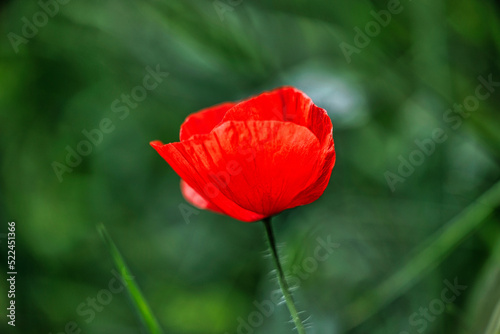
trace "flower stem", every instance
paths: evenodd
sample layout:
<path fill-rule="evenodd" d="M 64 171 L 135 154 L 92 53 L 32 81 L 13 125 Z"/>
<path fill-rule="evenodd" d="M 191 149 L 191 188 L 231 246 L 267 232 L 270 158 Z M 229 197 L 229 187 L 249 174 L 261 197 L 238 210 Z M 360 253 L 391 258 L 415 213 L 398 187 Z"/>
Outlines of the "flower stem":
<path fill-rule="evenodd" d="M 278 254 L 274 235 L 271 224 L 271 216 L 263 219 L 264 226 L 265 226 L 267 241 L 268 241 L 274 263 L 277 269 L 277 273 L 279 285 L 285 299 L 286 304 L 292 317 L 294 323 L 299 334 L 306 334 L 304 326 L 300 318 L 297 310 L 287 282 L 285 278 L 284 272 L 280 262 Z"/>

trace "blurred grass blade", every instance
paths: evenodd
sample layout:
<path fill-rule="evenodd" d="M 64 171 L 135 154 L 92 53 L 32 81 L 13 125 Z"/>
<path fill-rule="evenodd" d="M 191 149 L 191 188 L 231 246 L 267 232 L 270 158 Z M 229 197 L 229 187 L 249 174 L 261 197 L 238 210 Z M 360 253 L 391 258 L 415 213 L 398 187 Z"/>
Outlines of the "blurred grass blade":
<path fill-rule="evenodd" d="M 499 301 L 496 306 L 495 310 L 491 318 L 491 320 L 485 334 L 499 334 L 500 332 L 500 301 Z"/>
<path fill-rule="evenodd" d="M 409 289 L 427 273 L 445 259 L 447 255 L 472 233 L 500 204 L 500 182 L 498 182 L 442 228 L 427 239 L 414 254 L 413 258 L 392 275 L 373 290 L 360 297 L 346 307 L 344 313 L 348 328 L 356 327 L 373 315 L 381 308 L 393 301 Z"/>
<path fill-rule="evenodd" d="M 468 319 L 466 319 L 467 327 L 462 328 L 460 333 L 465 334 L 473 333 L 496 334 L 500 334 L 500 265 L 500 227 L 495 224 L 481 232 L 487 238 L 490 236 L 496 236 L 496 241 L 491 243 L 491 255 L 481 270 L 482 271 L 474 283 L 472 294 L 468 297 L 468 309 L 466 312 Z"/>
<path fill-rule="evenodd" d="M 145 327 L 148 329 L 149 333 L 156 334 L 161 334 L 162 331 L 148 304 L 142 294 L 132 275 L 118 249 L 108 233 L 104 225 L 100 223 L 97 227 L 99 233 L 108 247 L 116 266 L 126 285 L 127 290 L 139 316 Z"/>

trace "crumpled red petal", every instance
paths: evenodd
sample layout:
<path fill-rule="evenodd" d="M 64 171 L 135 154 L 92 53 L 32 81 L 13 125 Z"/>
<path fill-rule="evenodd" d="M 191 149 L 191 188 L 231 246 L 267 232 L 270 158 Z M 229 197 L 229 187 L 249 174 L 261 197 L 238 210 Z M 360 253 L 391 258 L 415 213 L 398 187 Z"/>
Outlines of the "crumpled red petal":
<path fill-rule="evenodd" d="M 316 182 L 312 184 L 301 192 L 293 202 L 294 206 L 300 205 L 305 202 L 309 203 L 320 197 L 323 193 L 328 183 L 335 163 L 336 157 L 332 132 L 333 127 L 330 118 L 325 110 L 316 106 L 308 96 L 296 88 L 290 87 L 282 87 L 269 92 L 266 92 L 250 99 L 239 103 L 227 110 L 221 124 L 227 121 L 272 120 L 286 121 L 307 127 L 312 132 L 316 135 L 322 148 L 322 155 L 318 161 L 322 161 L 321 171 L 318 176 Z"/>
<path fill-rule="evenodd" d="M 290 87 L 282 87 L 259 95 L 236 104 L 227 111 L 221 123 L 229 121 L 268 120 L 275 120 L 292 122 L 306 127 L 315 134 L 322 145 L 326 144 L 328 137 L 331 137 L 332 125 L 330 118 L 325 110 L 314 105 L 313 101 L 305 94 L 296 88 Z"/>
<path fill-rule="evenodd" d="M 224 213 L 220 209 L 213 204 L 202 196 L 187 183 L 183 180 L 181 180 L 180 185 L 181 190 L 182 194 L 186 200 L 194 206 L 198 208 L 213 211 L 219 213 Z"/>
<path fill-rule="evenodd" d="M 204 109 L 200 111 L 190 115 L 186 118 L 180 129 L 180 140 L 183 141 L 188 139 L 197 134 L 206 134 L 210 132 L 214 127 L 220 123 L 228 109 L 235 105 L 235 103 L 227 102 L 208 108 Z"/>
<path fill-rule="evenodd" d="M 296 205 L 298 196 L 317 182 L 318 177 L 322 172 L 322 166 L 318 161 L 323 155 L 318 138 L 307 128 L 290 122 L 274 121 L 252 121 L 240 122 L 230 121 L 221 124 L 208 134 L 192 136 L 190 140 L 164 145 L 156 141 L 151 144 L 180 176 L 199 194 L 222 212 L 242 221 L 255 221 L 278 213 Z M 299 205 L 308 204 L 306 200 Z"/>

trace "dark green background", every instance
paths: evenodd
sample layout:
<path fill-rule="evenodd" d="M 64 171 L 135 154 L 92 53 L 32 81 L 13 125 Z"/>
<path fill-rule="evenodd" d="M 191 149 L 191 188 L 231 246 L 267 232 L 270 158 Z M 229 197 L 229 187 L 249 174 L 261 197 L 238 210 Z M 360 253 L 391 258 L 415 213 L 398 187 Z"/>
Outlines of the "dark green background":
<path fill-rule="evenodd" d="M 11 1 L 1 5 L 0 46 L 0 150 L 1 154 L 0 233 L 7 233 L 7 221 L 16 221 L 17 305 L 16 329 L 9 326 L 2 310 L 0 333 L 60 333 L 71 320 L 85 333 L 146 333 L 125 290 L 117 294 L 90 320 L 76 311 L 80 305 L 109 287 L 114 263 L 95 226 L 103 222 L 121 251 L 165 333 L 237 333 L 238 317 L 245 319 L 256 309 L 252 302 L 266 300 L 277 286 L 266 250 L 261 223 L 247 224 L 208 212 L 196 211 L 186 222 L 181 213 L 185 203 L 178 188 L 179 177 L 148 144 L 152 140 L 177 141 L 180 124 L 188 114 L 223 101 L 235 101 L 281 85 L 293 85 L 305 91 L 320 106 L 328 110 L 334 125 L 337 162 L 325 195 L 312 204 L 284 212 L 273 221 L 288 272 L 314 255 L 318 236 L 339 244 L 338 248 L 302 281 L 294 294 L 312 333 L 486 333 L 486 327 L 500 324 L 500 240 L 498 184 L 500 151 L 499 86 L 467 118 L 446 111 L 475 93 L 479 76 L 500 82 L 500 5 L 493 1 L 457 0 L 402 0 L 397 14 L 347 60 L 340 45 L 355 45 L 356 27 L 363 30 L 375 20 L 370 11 L 388 10 L 388 1 L 222 1 L 225 7 L 206 1 L 70 0 L 25 43 L 13 47 L 9 33 L 23 36 L 24 16 L 30 23 L 41 8 L 36 1 Z M 108 117 L 115 128 L 59 182 L 52 162 L 66 163 L 67 147 L 74 149 L 85 137 L 81 131 L 96 129 Z M 111 109 L 114 101 L 142 83 L 147 68 L 158 66 L 170 75 L 123 119 Z M 416 141 L 428 140 L 439 127 L 447 136 L 392 192 L 386 180 L 386 171 L 397 174 L 401 159 L 418 158 Z M 441 297 L 441 291 L 455 279 L 468 288 L 431 321 L 417 315 L 418 326 L 408 318 Z M 293 330 L 283 304 L 252 333 L 289 333 Z M 6 310 L 6 241 L 1 239 L 0 309 Z"/>

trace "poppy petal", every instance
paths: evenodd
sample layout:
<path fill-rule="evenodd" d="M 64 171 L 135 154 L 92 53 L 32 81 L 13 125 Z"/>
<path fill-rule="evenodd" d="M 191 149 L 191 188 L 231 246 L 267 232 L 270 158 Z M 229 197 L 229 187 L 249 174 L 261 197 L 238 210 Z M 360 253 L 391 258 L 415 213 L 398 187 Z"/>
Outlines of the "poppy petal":
<path fill-rule="evenodd" d="M 193 192 L 186 188 L 184 189 L 183 194 L 190 203 L 201 208 L 206 205 L 208 209 L 225 214 L 239 220 L 246 222 L 252 222 L 260 220 L 265 216 L 244 209 L 226 197 L 218 190 L 213 181 L 209 181 L 205 185 L 203 179 L 197 177 L 198 173 L 191 163 L 185 149 L 181 148 L 183 143 L 188 143 L 187 147 L 191 147 L 192 140 L 182 142 L 163 145 L 160 141 L 154 141 L 149 144 L 162 156 L 184 181 L 193 191 Z M 193 182 L 193 180 L 199 181 L 200 185 Z M 195 194 L 200 195 L 199 199 Z M 201 200 L 204 199 L 208 204 Z"/>
<path fill-rule="evenodd" d="M 332 133 L 333 128 L 331 120 L 327 113 L 324 109 L 317 107 L 309 97 L 298 89 L 291 87 L 283 87 L 262 94 L 237 104 L 227 111 L 221 124 L 227 121 L 266 120 L 275 120 L 292 122 L 306 127 L 314 133 L 320 142 L 322 149 L 322 155 L 319 160 L 323 162 L 318 179 L 301 192 L 291 204 L 291 207 L 299 205 L 304 202 L 311 203 L 322 195 L 328 184 L 336 158 Z"/>
<path fill-rule="evenodd" d="M 223 213 L 222 211 L 209 201 L 207 200 L 192 188 L 188 183 L 181 179 L 180 185 L 182 194 L 187 201 L 197 208 L 209 210 L 219 213 Z"/>
<path fill-rule="evenodd" d="M 331 141 L 331 146 L 327 150 L 323 150 L 320 159 L 323 163 L 320 171 L 317 180 L 313 182 L 305 189 L 299 194 L 296 197 L 291 203 L 291 207 L 313 202 L 319 198 L 323 193 L 327 186 L 329 182 L 333 168 L 335 164 L 336 158 L 336 152 L 335 154 L 333 139 Z"/>
<path fill-rule="evenodd" d="M 295 88 L 291 87 L 282 87 L 259 95 L 250 99 L 243 101 L 228 109 L 221 124 L 227 121 L 269 120 L 274 120 L 292 122 L 306 127 L 316 135 L 322 146 L 329 146 L 329 138 L 331 138 L 332 128 L 332 124 L 330 118 L 325 110 L 316 106 L 313 102 L 306 94 Z"/>
<path fill-rule="evenodd" d="M 192 114 L 187 117 L 184 122 L 181 126 L 180 131 L 180 140 L 183 141 L 188 139 L 197 134 L 206 134 L 210 132 L 214 127 L 220 123 L 228 109 L 229 109 L 236 104 L 234 103 L 227 102 L 208 108 L 202 110 L 198 112 Z"/>
<path fill-rule="evenodd" d="M 194 136 L 183 142 L 164 145 L 152 144 L 177 173 L 197 192 L 201 194 L 223 212 L 237 219 L 251 221 L 276 214 L 297 204 L 295 198 L 317 180 L 320 175 L 322 167 L 318 160 L 322 155 L 319 142 L 315 135 L 305 127 L 290 122 L 274 121 L 257 121 L 235 122 L 230 121 L 219 125 L 210 134 Z M 248 212 L 253 213 L 253 217 L 248 216 Z M 242 209 L 246 211 L 243 215 Z"/>

